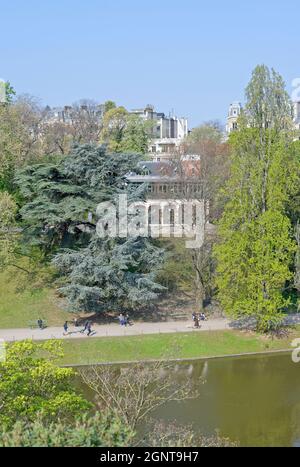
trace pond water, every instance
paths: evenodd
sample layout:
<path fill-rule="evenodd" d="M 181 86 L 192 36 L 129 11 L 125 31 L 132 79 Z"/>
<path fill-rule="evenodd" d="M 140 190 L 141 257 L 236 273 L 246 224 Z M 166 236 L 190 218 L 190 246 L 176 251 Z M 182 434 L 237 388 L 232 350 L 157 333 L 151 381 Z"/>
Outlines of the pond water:
<path fill-rule="evenodd" d="M 300 446 L 300 365 L 292 362 L 290 354 L 277 354 L 190 361 L 174 365 L 174 377 L 181 377 L 190 378 L 197 382 L 201 376 L 205 382 L 200 387 L 201 391 L 199 399 L 167 403 L 153 414 L 154 418 L 188 424 L 192 424 L 204 434 L 209 435 L 214 433 L 216 428 L 220 430 L 220 434 L 238 442 L 243 446 Z"/>

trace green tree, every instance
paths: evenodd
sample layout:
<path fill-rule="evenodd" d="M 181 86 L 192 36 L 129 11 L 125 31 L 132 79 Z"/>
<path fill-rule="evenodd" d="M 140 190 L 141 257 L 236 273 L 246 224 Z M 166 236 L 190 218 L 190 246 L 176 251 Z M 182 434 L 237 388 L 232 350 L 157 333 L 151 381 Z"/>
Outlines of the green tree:
<path fill-rule="evenodd" d="M 187 137 L 186 140 L 186 144 L 190 145 L 197 144 L 198 148 L 201 143 L 205 144 L 214 142 L 216 144 L 221 144 L 223 137 L 223 129 L 220 123 L 216 121 L 205 122 L 201 125 L 197 127 L 193 128 L 193 129 Z"/>
<path fill-rule="evenodd" d="M 124 131 L 121 147 L 122 151 L 127 152 L 132 152 L 141 154 L 145 154 L 148 150 L 150 129 L 152 128 L 153 122 L 146 122 L 142 120 L 139 116 L 133 115 L 128 115 L 126 121 L 126 125 Z"/>
<path fill-rule="evenodd" d="M 16 179 L 16 183 L 24 200 L 24 205 L 20 211 L 24 228 L 25 226 L 23 240 L 31 244 L 40 246 L 46 254 L 53 254 L 57 248 L 63 247 L 74 246 L 89 237 L 89 233 L 94 232 L 96 228 L 96 219 L 95 212 L 98 204 L 104 201 L 111 201 L 117 193 L 127 193 L 130 198 L 138 190 L 126 186 L 125 175 L 137 165 L 140 156 L 127 154 L 107 154 L 104 146 L 96 147 L 92 145 L 77 145 L 69 155 L 54 161 L 46 161 L 42 163 L 28 166 L 18 171 Z M 91 219 L 89 213 L 93 214 Z"/>
<path fill-rule="evenodd" d="M 30 341 L 23 341 L 7 346 L 6 360 L 0 364 L 0 424 L 10 427 L 18 420 L 28 422 L 33 422 L 39 413 L 43 419 L 53 421 L 57 419 L 71 418 L 79 414 L 83 410 L 88 410 L 90 405 L 82 396 L 76 393 L 72 383 L 74 375 L 74 370 L 69 368 L 59 368 L 56 363 L 62 355 L 62 348 L 60 343 L 52 341 L 37 344 Z"/>
<path fill-rule="evenodd" d="M 100 142 L 105 143 L 108 147 L 109 151 L 116 152 L 136 153 L 143 154 L 147 153 L 151 130 L 153 126 L 153 122 L 147 121 L 143 121 L 139 116 L 130 114 L 124 107 L 117 107 L 108 101 L 106 104 L 103 120 L 103 125 L 100 137 Z"/>
<path fill-rule="evenodd" d="M 110 100 L 109 100 L 104 103 L 104 114 L 111 110 L 116 108 L 116 103 L 114 101 Z"/>
<path fill-rule="evenodd" d="M 216 431 L 214 435 L 207 437 L 196 431 L 193 426 L 178 425 L 175 421 L 167 424 L 163 421 L 147 424 L 148 431 L 141 440 L 137 440 L 134 433 L 115 412 L 100 413 L 90 417 L 85 416 L 79 419 L 73 424 L 59 421 L 45 425 L 39 418 L 31 423 L 17 421 L 10 430 L 0 428 L 0 447 L 127 447 L 131 446 L 160 447 L 189 447 L 193 446 L 202 447 L 237 447 L 238 443 L 223 437 Z"/>
<path fill-rule="evenodd" d="M 122 151 L 122 143 L 124 136 L 124 132 L 126 127 L 128 114 L 127 110 L 123 107 L 118 107 L 116 108 L 112 108 L 105 112 L 103 119 L 103 125 L 100 137 L 100 142 L 108 145 L 108 149 L 113 152 L 118 152 Z"/>
<path fill-rule="evenodd" d="M 6 104 L 11 103 L 13 99 L 16 94 L 15 90 L 14 89 L 8 80 L 4 83 L 5 93 L 5 102 Z"/>
<path fill-rule="evenodd" d="M 151 303 L 158 298 L 159 294 L 166 289 L 155 281 L 164 258 L 164 250 L 156 247 L 148 239 L 142 238 L 114 239 L 104 239 L 94 236 L 87 247 L 79 250 L 65 250 L 55 256 L 53 263 L 65 280 L 65 285 L 59 290 L 67 299 L 72 311 L 102 312 L 108 309 L 121 311 L 123 307 L 131 308 Z"/>
<path fill-rule="evenodd" d="M 154 281 L 163 260 L 163 250 L 157 247 L 145 238 L 101 238 L 96 235 L 96 224 L 98 220 L 95 212 L 99 203 L 104 202 L 114 203 L 119 194 L 127 194 L 128 202 L 143 200 L 145 187 L 137 188 L 126 183 L 126 173 L 134 168 L 139 159 L 139 155 L 127 154 L 107 154 L 104 147 L 97 147 L 87 145 L 75 147 L 71 155 L 53 164 L 40 164 L 27 167 L 18 173 L 18 184 L 21 193 L 26 202 L 20 211 L 25 228 L 23 238 L 30 246 L 37 245 L 45 252 L 45 258 L 54 257 L 53 261 L 63 280 L 63 286 L 59 290 L 67 298 L 72 310 L 101 311 L 108 306 L 116 308 L 123 306 L 132 306 L 150 301 L 156 298 L 158 293 L 164 289 Z"/>
<path fill-rule="evenodd" d="M 40 417 L 31 422 L 17 421 L 10 429 L 4 428 L 0 431 L 0 447 L 127 447 L 133 439 L 134 433 L 122 421 L 115 413 L 111 412 L 103 413 L 98 412 L 95 416 L 85 415 L 78 419 L 74 423 L 59 420 L 54 422 L 47 423 Z"/>
<path fill-rule="evenodd" d="M 291 198 L 297 189 L 299 168 L 292 149 L 293 137 L 291 130 L 291 105 L 281 77 L 275 72 L 264 66 L 258 66 L 254 71 L 250 82 L 246 90 L 247 104 L 239 123 L 239 131 L 234 133 L 230 139 L 232 158 L 231 177 L 224 193 L 227 199 L 219 230 L 220 242 L 215 251 L 218 264 L 217 284 L 221 303 L 227 314 L 237 317 L 252 316 L 256 318 L 258 329 L 265 331 L 279 324 L 282 320 L 282 312 L 289 302 L 284 292 L 292 278 L 291 268 L 295 251 L 295 243 L 290 221 L 286 213 L 287 207 Z"/>
<path fill-rule="evenodd" d="M 16 233 L 13 231 L 16 225 L 15 216 L 17 210 L 17 206 L 13 198 L 9 193 L 0 191 L 0 269 L 5 266 L 13 262 L 15 257 L 15 250 L 17 242 L 16 237 Z"/>

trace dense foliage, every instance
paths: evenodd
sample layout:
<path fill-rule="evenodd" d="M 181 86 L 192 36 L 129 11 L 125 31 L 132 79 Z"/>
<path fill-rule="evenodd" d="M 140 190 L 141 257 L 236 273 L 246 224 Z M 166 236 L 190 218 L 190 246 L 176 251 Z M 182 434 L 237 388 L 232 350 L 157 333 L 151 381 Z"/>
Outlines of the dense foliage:
<path fill-rule="evenodd" d="M 113 413 L 98 413 L 93 416 L 85 415 L 77 419 L 74 424 L 64 421 L 59 421 L 47 423 L 39 417 L 31 423 L 19 421 L 14 424 L 11 429 L 3 428 L 0 432 L 0 447 L 127 447 L 133 439 L 134 433 Z"/>
<path fill-rule="evenodd" d="M 15 217 L 16 212 L 17 208 L 16 204 L 13 198 L 9 193 L 0 191 L 0 270 L 4 267 L 11 264 L 15 258 L 15 250 L 17 243 L 16 233 L 14 230 L 16 224 Z"/>
<path fill-rule="evenodd" d="M 115 152 L 132 152 L 140 154 L 144 154 L 147 152 L 150 139 L 151 130 L 153 126 L 153 122 L 146 121 L 142 120 L 139 116 L 130 114 L 124 107 L 118 107 L 114 106 L 108 102 L 106 108 L 107 106 L 103 119 L 103 124 L 100 136 L 100 142 L 107 144 L 110 151 Z"/>
<path fill-rule="evenodd" d="M 0 364 L 0 424 L 10 427 L 17 421 L 34 422 L 38 413 L 43 419 L 50 420 L 71 418 L 89 409 L 90 405 L 82 396 L 76 393 L 72 383 L 74 372 L 71 368 L 61 368 L 57 366 L 57 361 L 62 355 L 62 350 L 59 343 L 50 341 L 43 343 L 35 344 L 31 341 L 23 341 L 8 346 L 5 361 Z"/>
<path fill-rule="evenodd" d="M 247 100 L 246 110 L 239 123 L 239 130 L 230 137 L 232 156 L 231 176 L 224 194 L 228 200 L 220 223 L 220 243 L 215 250 L 218 263 L 218 272 L 217 283 L 221 304 L 228 314 L 235 317 L 254 316 L 257 320 L 258 329 L 265 331 L 280 324 L 282 317 L 281 312 L 289 305 L 289 296 L 284 292 L 293 286 L 293 262 L 296 249 L 294 234 L 288 212 L 291 201 L 299 189 L 299 157 L 295 150 L 291 118 L 291 104 L 280 76 L 261 65 L 254 70 L 252 78 L 246 92 Z"/>
<path fill-rule="evenodd" d="M 99 203 L 109 201 L 113 203 L 118 201 L 117 195 L 126 194 L 129 202 L 142 200 L 145 189 L 127 185 L 125 175 L 137 164 L 138 156 L 129 154 L 107 154 L 104 146 L 100 147 L 85 145 L 75 147 L 70 155 L 54 163 L 47 163 L 29 166 L 18 172 L 17 181 L 21 195 L 26 202 L 20 211 L 25 226 L 24 237 L 30 245 L 37 245 L 44 250 L 46 257 L 54 255 L 53 262 L 64 281 L 60 291 L 67 299 L 71 310 L 101 311 L 106 307 L 118 308 L 124 306 L 132 306 L 154 300 L 159 292 L 165 290 L 155 282 L 155 277 L 163 260 L 163 250 L 157 247 L 147 239 L 139 237 L 115 238 L 100 238 L 96 232 L 96 208 Z"/>

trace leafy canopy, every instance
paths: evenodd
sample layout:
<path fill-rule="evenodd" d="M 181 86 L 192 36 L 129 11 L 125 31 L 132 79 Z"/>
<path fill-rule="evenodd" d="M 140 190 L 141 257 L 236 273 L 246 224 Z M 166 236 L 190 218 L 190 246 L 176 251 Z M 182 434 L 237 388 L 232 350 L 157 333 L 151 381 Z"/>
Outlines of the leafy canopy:
<path fill-rule="evenodd" d="M 136 166 L 140 156 L 129 154 L 107 154 L 104 146 L 98 147 L 85 145 L 75 147 L 71 155 L 53 164 L 40 164 L 28 167 L 19 172 L 17 180 L 21 193 L 26 202 L 20 211 L 25 226 L 24 239 L 31 245 L 37 245 L 44 250 L 46 257 L 51 257 L 62 279 L 60 291 L 67 299 L 70 310 L 101 311 L 107 307 L 118 309 L 123 306 L 134 306 L 150 302 L 164 289 L 154 281 L 163 260 L 163 251 L 146 238 L 101 238 L 96 235 L 96 225 L 97 219 L 95 212 L 98 204 L 106 201 L 117 203 L 119 194 L 126 194 L 129 202 L 143 200 L 145 188 L 128 185 L 126 181 L 126 174 Z"/>
<path fill-rule="evenodd" d="M 23 341 L 7 346 L 6 361 L 0 364 L 0 421 L 3 425 L 10 426 L 18 420 L 34 422 L 38 413 L 43 419 L 50 420 L 62 419 L 76 416 L 83 410 L 87 410 L 91 405 L 80 395 L 76 393 L 72 383 L 74 375 L 73 369 L 57 367 L 56 361 L 62 356 L 62 345 L 55 340 L 37 344 L 30 341 Z"/>
<path fill-rule="evenodd" d="M 14 424 L 11 429 L 3 428 L 0 432 L 0 447 L 126 447 L 132 441 L 134 434 L 123 422 L 116 413 L 98 413 L 93 416 L 84 414 L 84 416 L 79 418 L 73 423 L 62 421 L 51 422 L 47 424 L 39 417 L 32 422 L 19 421 Z"/>
<path fill-rule="evenodd" d="M 15 257 L 15 251 L 17 243 L 16 233 L 14 229 L 16 225 L 15 217 L 17 209 L 17 206 L 13 198 L 9 193 L 0 191 L 0 269 L 6 265 L 11 263 Z"/>
<path fill-rule="evenodd" d="M 258 66 L 254 71 L 246 92 L 247 101 L 246 110 L 239 122 L 239 130 L 230 137 L 230 144 L 232 156 L 231 177 L 223 194 L 227 200 L 219 229 L 220 241 L 215 250 L 217 262 L 217 282 L 220 300 L 227 314 L 235 317 L 248 316 L 256 317 L 258 329 L 265 331 L 278 325 L 282 319 L 282 311 L 290 304 L 285 292 L 293 278 L 292 266 L 296 247 L 290 220 L 287 214 L 289 203 L 298 190 L 299 182 L 299 160 L 294 151 L 293 134 L 290 130 L 291 114 L 291 105 L 281 77 L 274 70 L 270 71 L 264 66 Z"/>

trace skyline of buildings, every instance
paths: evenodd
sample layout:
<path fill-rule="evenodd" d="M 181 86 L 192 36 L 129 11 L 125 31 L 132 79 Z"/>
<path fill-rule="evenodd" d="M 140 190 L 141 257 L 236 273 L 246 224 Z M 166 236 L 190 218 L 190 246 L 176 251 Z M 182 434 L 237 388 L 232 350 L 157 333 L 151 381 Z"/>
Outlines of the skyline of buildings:
<path fill-rule="evenodd" d="M 193 129 L 189 129 L 188 124 L 188 119 L 185 117 L 177 117 L 173 111 L 167 115 L 163 112 L 156 111 L 153 105 L 149 104 L 142 108 L 132 109 L 127 113 L 138 116 L 144 121 L 153 122 L 153 126 L 149 129 L 151 137 L 148 152 L 152 159 L 158 162 L 162 160 L 168 160 L 172 154 L 176 153 L 184 140 Z M 61 107 L 56 107 L 52 108 L 48 106 L 45 109 L 45 121 L 50 124 L 59 121 L 68 124 L 72 118 L 72 112 L 74 106 L 67 106 Z M 229 106 L 225 125 L 224 126 L 224 140 L 228 137 L 231 132 L 237 129 L 238 120 L 243 108 L 242 104 L 238 101 L 234 101 Z M 105 104 L 95 104 L 91 105 L 83 104 L 78 106 L 78 110 L 87 112 L 93 117 L 99 118 L 99 122 L 103 118 L 105 110 Z M 300 130 L 300 100 L 293 103 L 295 129 Z"/>

